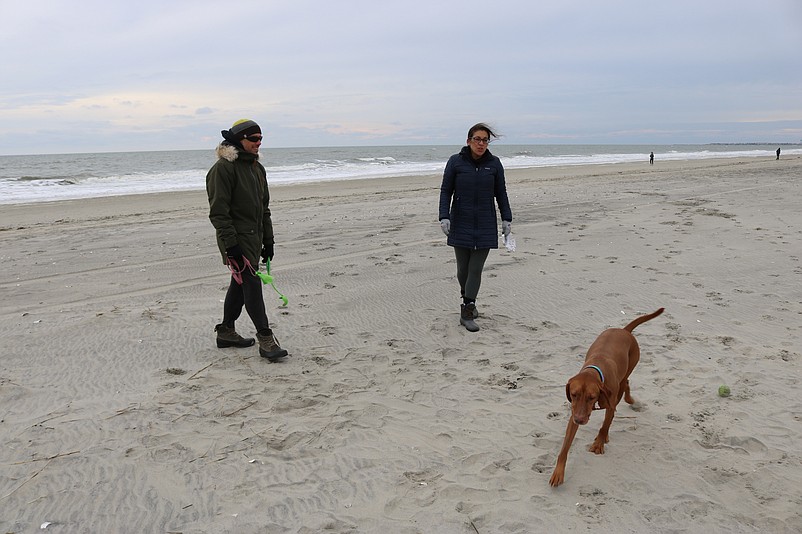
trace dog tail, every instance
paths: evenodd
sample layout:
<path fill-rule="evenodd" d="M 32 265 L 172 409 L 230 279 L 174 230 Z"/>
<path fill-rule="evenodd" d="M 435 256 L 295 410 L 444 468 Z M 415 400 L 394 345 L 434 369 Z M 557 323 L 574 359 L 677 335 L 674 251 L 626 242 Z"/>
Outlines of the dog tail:
<path fill-rule="evenodd" d="M 635 319 L 626 326 L 623 328 L 631 333 L 637 326 L 654 318 L 662 314 L 665 309 L 661 307 L 653 313 L 639 317 Z"/>

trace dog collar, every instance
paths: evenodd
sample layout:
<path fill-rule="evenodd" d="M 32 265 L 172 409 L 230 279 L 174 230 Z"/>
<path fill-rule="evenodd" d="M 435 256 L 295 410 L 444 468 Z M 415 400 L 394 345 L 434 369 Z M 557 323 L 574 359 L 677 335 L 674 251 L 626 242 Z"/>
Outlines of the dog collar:
<path fill-rule="evenodd" d="M 588 365 L 585 369 L 591 368 L 597 371 L 600 377 L 602 383 L 604 383 L 604 376 L 602 371 L 598 366 L 592 365 Z"/>

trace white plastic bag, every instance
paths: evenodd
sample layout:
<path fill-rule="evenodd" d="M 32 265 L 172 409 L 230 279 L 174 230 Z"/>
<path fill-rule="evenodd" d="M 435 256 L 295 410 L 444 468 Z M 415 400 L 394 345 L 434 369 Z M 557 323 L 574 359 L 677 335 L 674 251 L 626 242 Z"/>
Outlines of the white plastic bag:
<path fill-rule="evenodd" d="M 502 237 L 503 243 L 506 248 L 508 252 L 514 252 L 516 249 L 516 245 L 515 238 L 510 234 Z"/>

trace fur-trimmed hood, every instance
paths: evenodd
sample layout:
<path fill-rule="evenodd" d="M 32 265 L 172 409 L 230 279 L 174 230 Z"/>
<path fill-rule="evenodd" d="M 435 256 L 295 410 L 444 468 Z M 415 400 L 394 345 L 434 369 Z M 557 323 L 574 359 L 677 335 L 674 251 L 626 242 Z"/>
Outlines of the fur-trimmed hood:
<path fill-rule="evenodd" d="M 215 150 L 218 159 L 224 159 L 230 162 L 237 160 L 240 154 L 240 149 L 233 145 L 225 141 L 224 141 L 219 144 Z M 256 154 L 255 159 L 259 159 L 260 155 Z"/>

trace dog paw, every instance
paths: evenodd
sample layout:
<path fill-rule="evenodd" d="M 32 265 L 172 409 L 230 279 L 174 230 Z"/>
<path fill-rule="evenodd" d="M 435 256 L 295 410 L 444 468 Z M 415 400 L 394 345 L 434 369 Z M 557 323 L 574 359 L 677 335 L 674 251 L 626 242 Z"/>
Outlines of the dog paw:
<path fill-rule="evenodd" d="M 595 441 L 594 443 L 589 446 L 588 450 L 598 455 L 603 454 L 604 454 L 604 443 L 602 442 Z"/>

